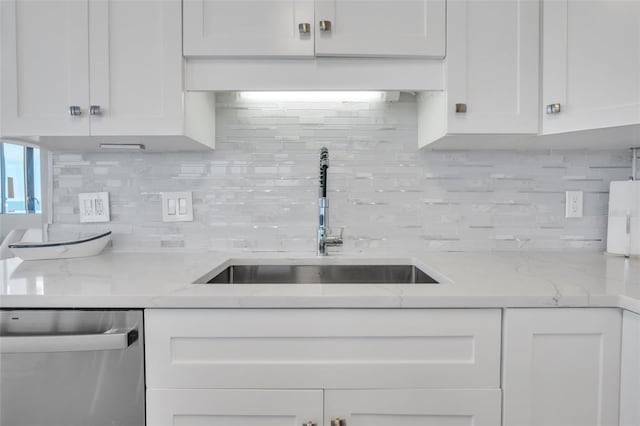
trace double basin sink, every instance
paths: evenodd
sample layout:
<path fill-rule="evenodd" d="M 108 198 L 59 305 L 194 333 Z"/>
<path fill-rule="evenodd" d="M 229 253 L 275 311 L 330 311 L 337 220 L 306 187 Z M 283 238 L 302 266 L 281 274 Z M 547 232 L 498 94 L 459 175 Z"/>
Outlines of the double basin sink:
<path fill-rule="evenodd" d="M 239 264 L 232 262 L 228 262 L 196 281 L 195 284 L 438 284 L 438 281 L 417 266 L 410 264 L 333 264 L 321 263 L 307 264 L 299 262 L 295 264 L 254 262 L 257 264 Z"/>

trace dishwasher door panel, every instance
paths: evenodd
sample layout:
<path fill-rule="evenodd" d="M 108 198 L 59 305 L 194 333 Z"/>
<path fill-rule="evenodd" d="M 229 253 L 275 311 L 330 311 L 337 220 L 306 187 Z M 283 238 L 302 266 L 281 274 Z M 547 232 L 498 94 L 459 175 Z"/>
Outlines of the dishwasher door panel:
<path fill-rule="evenodd" d="M 144 394 L 143 327 L 142 311 L 72 311 L 6 310 L 0 312 L 0 426 L 145 426 Z"/>

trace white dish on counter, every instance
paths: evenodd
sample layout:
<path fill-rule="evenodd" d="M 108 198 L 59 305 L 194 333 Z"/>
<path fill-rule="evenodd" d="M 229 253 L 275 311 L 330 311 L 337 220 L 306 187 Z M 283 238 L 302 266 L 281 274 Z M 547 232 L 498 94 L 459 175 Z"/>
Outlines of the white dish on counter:
<path fill-rule="evenodd" d="M 72 258 L 93 256 L 99 254 L 104 249 L 111 239 L 111 231 L 104 233 L 77 240 L 62 242 L 31 242 L 15 243 L 8 246 L 12 253 L 23 260 L 36 260 L 55 259 Z"/>

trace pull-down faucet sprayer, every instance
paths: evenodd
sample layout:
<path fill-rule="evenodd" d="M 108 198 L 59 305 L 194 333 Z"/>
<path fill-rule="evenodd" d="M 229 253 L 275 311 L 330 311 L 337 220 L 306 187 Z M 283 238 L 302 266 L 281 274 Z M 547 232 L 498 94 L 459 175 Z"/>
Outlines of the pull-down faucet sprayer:
<path fill-rule="evenodd" d="M 320 184 L 318 205 L 319 207 L 319 223 L 317 233 L 317 255 L 322 256 L 327 255 L 327 246 L 340 246 L 343 244 L 342 235 L 342 228 L 339 235 L 330 235 L 330 229 L 328 226 L 328 210 L 327 187 L 327 170 L 329 167 L 329 155 L 327 147 L 322 147 L 320 154 Z"/>

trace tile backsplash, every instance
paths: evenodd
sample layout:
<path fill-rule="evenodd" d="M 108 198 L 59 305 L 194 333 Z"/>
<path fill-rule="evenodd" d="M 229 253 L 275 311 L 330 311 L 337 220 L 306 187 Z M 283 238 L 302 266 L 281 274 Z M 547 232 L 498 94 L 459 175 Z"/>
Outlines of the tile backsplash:
<path fill-rule="evenodd" d="M 439 151 L 433 152 L 417 150 L 416 99 L 408 95 L 393 103 L 288 103 L 247 103 L 230 93 L 217 96 L 217 142 L 216 151 L 178 154 L 124 153 L 53 154 L 53 223 L 50 227 L 50 239 L 61 239 L 109 229 L 114 231 L 113 249 L 124 250 L 314 251 L 317 219 L 318 173 L 319 148 L 326 145 L 330 151 L 329 183 L 330 223 L 335 230 L 344 226 L 345 246 L 337 251 L 356 253 L 383 250 L 536 250 L 601 249 L 605 248 L 609 181 L 627 179 L 630 173 L 629 151 Z M 110 191 L 112 222 L 101 224 L 79 224 L 78 192 Z M 162 223 L 160 196 L 161 191 L 193 191 L 194 221 L 186 223 Z M 584 190 L 584 219 L 564 219 L 565 190 Z"/>

